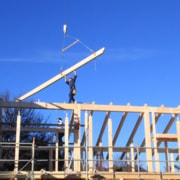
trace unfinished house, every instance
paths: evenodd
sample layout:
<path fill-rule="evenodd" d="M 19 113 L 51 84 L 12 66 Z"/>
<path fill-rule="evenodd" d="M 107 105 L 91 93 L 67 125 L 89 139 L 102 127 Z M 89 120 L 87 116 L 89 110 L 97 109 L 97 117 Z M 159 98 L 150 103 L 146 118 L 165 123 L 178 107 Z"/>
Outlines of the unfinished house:
<path fill-rule="evenodd" d="M 72 103 L 74 104 L 47 102 L 34 102 L 22 101 L 40 91 L 99 56 L 104 53 L 104 47 L 85 59 L 19 98 L 15 101 L 0 101 L 0 162 L 0 179 L 95 179 L 114 179 L 122 180 L 129 179 L 133 180 L 152 179 L 180 179 L 180 165 L 179 161 L 180 151 L 180 123 L 179 121 L 180 107 L 150 107 L 145 104 L 144 106 L 120 105 L 115 105 L 111 103 L 107 105 L 92 103 L 86 104 Z M 21 109 L 30 109 L 52 111 L 64 111 L 65 115 L 63 118 L 64 123 L 60 127 L 56 124 L 47 124 L 44 126 L 39 126 L 30 123 L 23 126 L 22 119 Z M 38 145 L 33 137 L 30 143 L 24 143 L 21 138 L 21 134 L 25 132 L 31 132 L 46 133 L 50 133 L 51 139 L 44 145 Z M 9 127 L 2 120 L 6 109 L 15 108 L 19 111 L 15 117 L 15 122 L 13 126 Z M 15 137 L 13 142 L 6 142 L 2 140 L 4 132 L 15 132 Z M 11 162 L 12 167 L 11 172 L 6 165 L 7 162 Z M 22 153 L 28 156 L 21 156 Z M 7 156 L 4 155 L 6 151 Z"/>
<path fill-rule="evenodd" d="M 1 101 L 0 104 L 1 109 L 6 108 L 26 108 L 54 110 L 60 111 L 68 110 L 64 120 L 63 128 L 59 129 L 51 124 L 48 128 L 21 128 L 21 114 L 17 114 L 17 120 L 16 127 L 10 131 L 16 131 L 16 141 L 11 143 L 1 142 L 0 157 L 1 163 L 5 161 L 12 161 L 14 164 L 14 171 L 0 171 L 0 179 L 22 178 L 45 179 L 123 179 L 179 179 L 180 175 L 179 169 L 180 139 L 180 122 L 177 120 L 180 113 L 180 107 L 174 108 L 162 107 L 149 107 L 145 105 L 141 107 L 128 105 L 124 106 L 109 104 L 111 105 L 87 104 L 77 104 L 30 102 L 9 102 Z M 22 131 L 54 132 L 54 134 L 64 133 L 64 143 L 59 145 L 58 135 L 54 135 L 49 145 L 43 146 L 36 146 L 36 140 L 34 139 L 28 145 L 21 143 L 20 134 Z M 20 162 L 24 160 L 19 158 L 19 155 L 25 147 L 31 152 L 32 156 L 29 160 L 30 168 L 29 172 L 20 167 Z M 4 159 L 2 155 L 3 151 L 7 151 L 9 146 L 14 150 L 14 159 Z M 42 159 L 34 158 L 35 151 L 48 151 L 47 159 Z M 40 161 L 48 162 L 48 169 L 35 169 L 35 164 Z M 11 129 L 3 128 L 1 124 L 1 135 Z M 63 158 L 59 158 L 60 154 L 63 154 Z"/>

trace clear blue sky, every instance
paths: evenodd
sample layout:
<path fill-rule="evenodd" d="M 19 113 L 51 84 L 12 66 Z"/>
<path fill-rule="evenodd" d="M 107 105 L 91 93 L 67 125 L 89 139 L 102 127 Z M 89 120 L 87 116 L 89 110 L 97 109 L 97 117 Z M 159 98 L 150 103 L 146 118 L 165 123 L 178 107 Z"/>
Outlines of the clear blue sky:
<path fill-rule="evenodd" d="M 24 94 L 58 74 L 60 70 L 64 70 L 70 67 L 90 54 L 89 50 L 80 44 L 77 44 L 68 50 L 63 55 L 61 52 L 64 38 L 62 28 L 64 23 L 68 25 L 68 34 L 79 39 L 90 48 L 95 51 L 103 47 L 107 48 L 105 53 L 100 57 L 78 70 L 77 88 L 78 92 L 76 99 L 81 102 L 95 102 L 99 104 L 107 104 L 111 103 L 125 105 L 129 102 L 133 105 L 142 105 L 146 104 L 159 107 L 162 103 L 166 106 L 177 106 L 180 101 L 179 90 L 180 75 L 179 77 L 180 54 L 180 0 L 129 0 L 125 1 L 119 0 L 110 1 L 106 0 L 52 0 L 25 0 L 0 0 L 0 62 L 1 66 L 0 77 L 1 86 L 0 91 L 9 90 L 13 96 L 18 96 Z M 35 100 L 40 99 L 40 101 L 65 102 L 68 100 L 68 88 L 62 79 L 58 82 L 30 98 Z M 66 38 L 65 43 L 72 43 L 72 39 Z"/>
<path fill-rule="evenodd" d="M 95 51 L 103 47 L 107 48 L 105 53 L 101 56 L 78 70 L 77 89 L 78 93 L 75 100 L 85 103 L 93 101 L 98 104 L 107 104 L 111 103 L 121 105 L 132 104 L 130 105 L 142 106 L 147 103 L 150 106 L 158 106 L 162 105 L 175 107 L 180 104 L 179 88 L 180 76 L 180 0 L 131 0 L 62 0 L 0 0 L 0 65 L 1 69 L 0 74 L 0 92 L 7 90 L 11 93 L 13 97 L 18 97 L 28 92 L 58 74 L 61 70 L 65 70 L 84 58 L 90 55 L 90 51 L 83 45 L 77 44 L 62 54 L 61 50 L 64 42 L 63 27 L 64 23 L 68 25 L 68 34 L 79 39 L 90 48 Z M 67 102 L 69 89 L 63 79 L 26 100 L 39 100 L 43 102 Z M 71 38 L 65 37 L 66 46 L 73 41 Z"/>

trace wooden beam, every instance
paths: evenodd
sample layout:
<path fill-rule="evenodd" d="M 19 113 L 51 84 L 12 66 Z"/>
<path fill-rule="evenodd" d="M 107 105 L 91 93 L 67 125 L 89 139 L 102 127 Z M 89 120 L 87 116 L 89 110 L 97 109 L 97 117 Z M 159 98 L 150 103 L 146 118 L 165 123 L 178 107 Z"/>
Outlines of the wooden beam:
<path fill-rule="evenodd" d="M 171 142 L 169 141 L 173 142 L 177 142 L 177 137 L 178 139 L 177 134 L 157 134 L 156 137 L 157 142 L 158 141 L 166 141 Z M 154 137 L 152 137 L 152 141 L 154 141 L 155 140 Z"/>
<path fill-rule="evenodd" d="M 80 104 L 60 103 L 56 103 L 50 102 L 52 103 L 46 102 L 25 102 L 21 101 L 17 102 L 13 101 L 0 101 L 0 108 L 17 108 L 36 109 L 42 109 L 61 110 L 73 110 L 77 108 L 78 107 L 83 111 L 98 111 L 115 112 L 119 112 L 138 113 L 145 112 L 145 111 L 145 107 L 141 106 L 132 106 L 128 105 L 124 106 L 120 105 L 112 105 L 92 104 Z M 146 108 L 149 111 L 153 111 L 154 113 L 169 114 L 180 114 L 180 109 L 179 105 L 178 107 L 171 108 L 173 107 L 150 107 L 151 106 L 147 107 Z"/>
<path fill-rule="evenodd" d="M 178 138 L 177 141 L 178 139 L 177 143 L 178 141 L 178 161 L 180 158 L 180 122 L 179 119 L 176 123 L 177 134 Z"/>
<path fill-rule="evenodd" d="M 18 98 L 19 99 L 16 99 L 21 101 L 33 95 L 46 88 L 52 84 L 59 80 L 65 76 L 78 69 L 91 61 L 104 53 L 105 49 L 106 48 L 101 48 L 101 49 L 95 52 L 89 56 L 79 62 L 73 66 L 69 68 L 61 73 L 55 76 L 49 80 L 45 82 L 39 86 L 35 88 L 29 92 Z"/>
<path fill-rule="evenodd" d="M 153 112 L 151 112 L 152 118 L 152 126 L 153 130 L 152 131 L 155 138 L 154 145 L 154 149 L 155 147 L 154 151 L 155 157 L 154 155 L 155 159 L 155 163 L 156 171 L 159 172 L 160 172 L 159 160 L 159 156 L 157 148 L 157 137 L 156 139 L 157 135 L 156 130 L 156 126 L 155 113 Z"/>
<path fill-rule="evenodd" d="M 73 154 L 74 162 L 73 160 L 74 170 L 76 172 L 80 172 L 80 166 L 81 162 L 79 160 L 81 159 L 81 155 L 80 140 L 81 128 L 76 126 L 76 132 L 75 130 L 74 135 L 74 147 Z M 74 116 L 73 120 L 75 124 L 76 125 L 81 122 L 81 110 L 78 108 L 74 110 Z"/>
<path fill-rule="evenodd" d="M 89 164 L 89 171 L 92 172 L 93 170 L 94 159 L 93 154 L 93 120 L 91 114 L 89 116 L 89 138 L 88 136 L 89 140 L 89 161 L 90 159 Z"/>
<path fill-rule="evenodd" d="M 69 148 L 68 144 L 69 140 L 69 120 L 67 115 L 66 113 L 65 122 L 65 137 L 64 152 L 64 167 L 66 171 L 69 166 Z"/>
<path fill-rule="evenodd" d="M 151 138 L 150 133 L 151 135 L 150 126 L 150 122 L 149 111 L 145 111 L 144 116 L 144 127 L 145 139 L 146 155 L 146 161 L 147 161 L 146 163 L 148 172 L 152 172 L 153 171 L 152 160 L 152 151 Z"/>
<path fill-rule="evenodd" d="M 20 140 L 20 136 L 21 128 L 20 130 L 21 124 L 21 118 L 20 111 L 18 111 L 17 119 L 16 128 L 16 141 L 14 142 L 16 142 L 15 146 L 16 144 L 15 149 L 15 154 L 14 161 L 15 159 L 14 168 L 14 173 L 17 174 L 18 174 L 19 166 L 19 154 L 20 150 L 19 152 Z"/>
<path fill-rule="evenodd" d="M 112 173 L 113 171 L 113 151 L 112 136 L 112 121 L 109 117 L 108 122 L 108 147 L 109 145 L 108 154 L 109 168 L 109 173 Z M 112 176 L 111 178 L 113 178 Z"/>

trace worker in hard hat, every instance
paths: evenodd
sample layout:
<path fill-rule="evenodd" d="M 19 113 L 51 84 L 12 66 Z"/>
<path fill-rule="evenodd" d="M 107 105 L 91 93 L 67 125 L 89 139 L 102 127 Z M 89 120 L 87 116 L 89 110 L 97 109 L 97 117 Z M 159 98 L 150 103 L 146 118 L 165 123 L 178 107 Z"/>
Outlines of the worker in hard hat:
<path fill-rule="evenodd" d="M 68 81 L 65 75 L 65 81 L 67 85 L 68 85 L 70 89 L 69 96 L 69 103 L 73 102 L 74 104 L 75 100 L 74 97 L 77 93 L 75 85 L 76 80 L 77 76 L 77 74 L 75 70 L 74 73 L 74 77 L 72 78 L 71 76 Z"/>

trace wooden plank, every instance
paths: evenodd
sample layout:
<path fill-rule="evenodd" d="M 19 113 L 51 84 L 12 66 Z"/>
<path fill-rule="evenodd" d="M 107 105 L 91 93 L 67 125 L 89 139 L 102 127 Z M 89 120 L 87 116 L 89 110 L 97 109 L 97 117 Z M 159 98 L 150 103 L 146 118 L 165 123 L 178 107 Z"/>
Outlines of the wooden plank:
<path fill-rule="evenodd" d="M 35 88 L 29 92 L 25 94 L 18 98 L 18 100 L 22 101 L 23 100 L 33 95 L 46 88 L 52 84 L 59 80 L 65 76 L 78 69 L 91 61 L 104 53 L 105 49 L 106 48 L 101 48 L 101 49 L 95 52 L 89 56 L 79 62 L 66 70 L 59 74 L 55 76 L 49 80 L 45 82 L 39 86 Z"/>
<path fill-rule="evenodd" d="M 108 147 L 109 145 L 108 154 L 109 168 L 109 172 L 112 173 L 113 171 L 113 150 L 112 146 L 113 148 L 112 139 L 112 121 L 109 117 L 108 122 Z"/>
<path fill-rule="evenodd" d="M 112 105 L 92 104 L 78 104 L 62 103 L 50 102 L 52 103 L 46 102 L 27 102 L 19 101 L 21 102 L 11 101 L 0 101 L 0 108 L 18 108 L 37 109 L 42 109 L 61 110 L 73 110 L 79 107 L 82 111 L 104 111 L 119 112 L 123 112 L 138 113 L 145 112 L 145 108 L 144 106 L 140 106 L 120 105 Z M 153 111 L 154 113 L 167 114 L 180 114 L 180 107 L 173 107 L 175 108 L 168 107 L 164 108 L 160 107 L 152 107 L 148 106 L 150 107 L 146 107 L 146 110 L 151 111 L 149 112 Z"/>
<path fill-rule="evenodd" d="M 177 137 L 178 139 L 177 134 L 157 134 L 156 136 L 156 140 L 159 141 L 167 141 L 170 142 L 168 141 L 177 142 Z M 152 140 L 155 141 L 154 137 L 152 137 Z"/>
<path fill-rule="evenodd" d="M 155 138 L 154 145 L 155 150 L 154 148 L 155 159 L 155 162 L 156 172 L 160 172 L 159 160 L 159 156 L 157 148 L 157 139 L 156 126 L 155 113 L 153 112 L 151 113 L 152 117 L 152 128 L 153 130 L 152 131 Z"/>
<path fill-rule="evenodd" d="M 176 124 L 177 134 L 178 140 L 177 138 L 178 142 L 177 140 L 178 144 L 178 159 L 180 159 L 180 121 L 177 121 Z"/>

